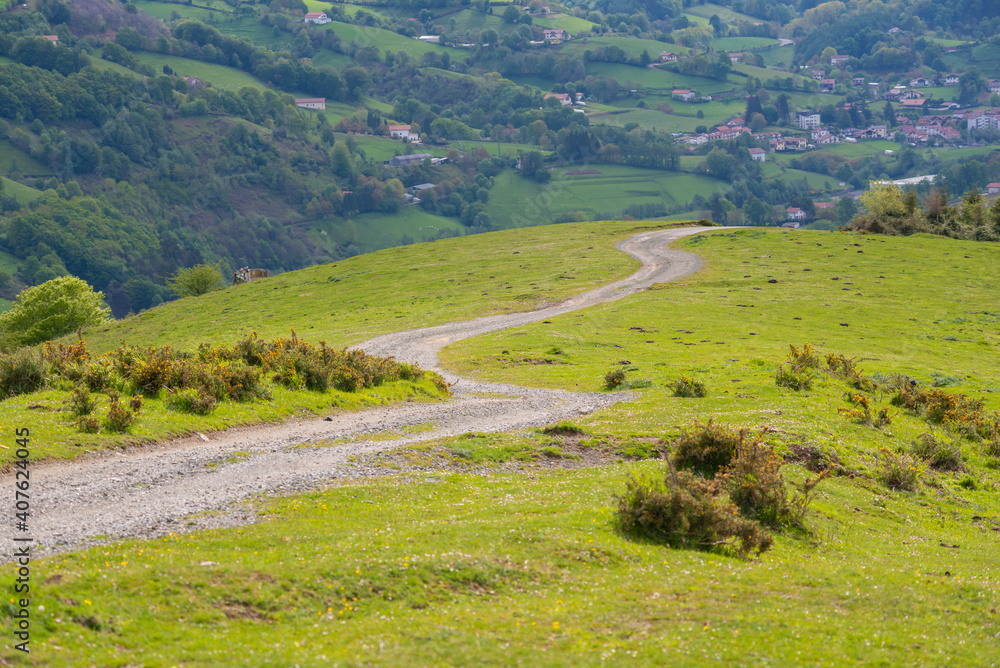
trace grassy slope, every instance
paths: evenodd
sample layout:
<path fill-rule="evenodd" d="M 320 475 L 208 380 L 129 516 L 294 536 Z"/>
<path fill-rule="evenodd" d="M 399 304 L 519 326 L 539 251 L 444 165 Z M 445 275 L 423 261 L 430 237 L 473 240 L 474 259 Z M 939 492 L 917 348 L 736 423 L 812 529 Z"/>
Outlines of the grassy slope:
<path fill-rule="evenodd" d="M 43 164 L 28 154 L 17 148 L 6 139 L 2 139 L 0 143 L 0 173 L 9 174 L 15 166 L 17 171 L 22 174 L 35 175 L 50 175 L 54 174 L 51 168 Z"/>
<path fill-rule="evenodd" d="M 287 336 L 291 327 L 312 344 L 323 340 L 339 348 L 386 332 L 490 314 L 529 309 L 542 302 L 554 302 L 628 273 L 636 264 L 622 259 L 606 240 L 623 238 L 635 224 L 593 223 L 574 228 L 575 234 L 563 238 L 549 231 L 521 230 L 492 234 L 486 242 L 471 243 L 459 238 L 393 249 L 282 275 L 260 282 L 173 302 L 84 335 L 91 353 L 101 353 L 122 344 L 157 347 L 169 342 L 175 349 L 193 351 L 200 342 L 232 342 L 256 330 L 263 339 Z M 69 458 L 88 450 L 247 423 L 285 419 L 297 411 L 321 412 L 334 407 L 380 400 L 367 394 L 288 392 L 274 387 L 275 401 L 266 405 L 225 402 L 208 418 L 184 417 L 166 409 L 162 400 L 147 400 L 139 424 L 130 436 L 81 435 L 60 410 L 71 388 L 62 388 L 6 400 L 0 413 L 0 429 L 11 430 L 17 425 L 31 424 L 49 435 L 47 444 L 35 456 Z M 423 391 L 403 384 L 385 389 L 385 396 L 421 395 Z M 595 248 L 586 254 L 593 264 L 580 268 L 575 250 L 583 240 Z M 419 227 L 421 211 L 415 210 L 416 219 L 404 215 L 400 220 Z M 0 450 L 0 462 L 10 461 L 14 451 Z M 46 410 L 28 410 L 28 405 L 44 405 Z M 201 314 L 212 312 L 212 320 L 206 323 Z M 511 280 L 497 280 L 497 275 L 510 276 Z M 419 229 L 409 234 L 420 239 Z"/>
<path fill-rule="evenodd" d="M 840 451 L 861 476 L 824 481 L 813 507 L 810 536 L 781 535 L 770 552 L 751 562 L 625 540 L 612 527 L 613 500 L 629 468 L 620 465 L 547 474 L 418 474 L 336 487 L 265 504 L 270 520 L 255 526 L 98 548 L 32 563 L 39 587 L 32 648 L 34 665 L 174 665 L 359 664 L 376 660 L 381 664 L 550 665 L 749 663 L 839 665 L 847 663 L 973 665 L 988 663 L 1000 635 L 995 547 L 998 519 L 997 475 L 974 460 L 978 489 L 962 489 L 945 473 L 915 493 L 889 492 L 863 475 L 867 449 L 903 441 L 918 427 L 899 416 L 889 436 L 830 415 L 844 390 L 829 380 L 801 396 L 774 387 L 771 375 L 791 339 L 870 358 L 868 370 L 905 371 L 925 380 L 935 370 L 966 377 L 962 390 L 999 389 L 997 317 L 980 312 L 998 286 L 996 246 L 927 238 L 887 239 L 826 234 L 750 231 L 682 244 L 709 259 L 701 274 L 612 304 L 454 346 L 447 352 L 453 363 L 482 365 L 484 375 L 547 385 L 594 389 L 611 362 L 624 356 L 655 384 L 632 401 L 584 420 L 594 430 L 644 434 L 670 432 L 693 417 L 713 415 L 719 422 L 773 427 L 771 439 L 816 442 Z M 499 346 L 534 355 L 555 344 L 571 364 L 499 368 Z M 680 373 L 695 373 L 709 383 L 710 399 L 670 399 L 659 383 Z M 574 240 L 562 252 L 577 255 L 594 240 L 581 234 L 592 226 L 530 230 L 540 241 Z M 462 240 L 468 249 L 494 253 L 500 235 Z M 427 254 L 393 250 L 400 271 Z M 511 264 L 495 266 L 496 277 L 517 282 L 519 271 Z M 793 481 L 803 477 L 798 467 L 788 467 Z"/>
<path fill-rule="evenodd" d="M 237 91 L 246 86 L 256 87 L 262 89 L 267 86 L 254 76 L 236 68 L 179 57 L 147 52 L 138 52 L 133 54 L 139 62 L 150 65 L 159 73 L 164 65 L 169 65 L 178 76 L 189 76 L 196 77 L 210 83 L 214 88 Z"/>
<path fill-rule="evenodd" d="M 636 223 L 590 223 L 568 228 L 512 230 L 469 239 L 450 239 L 387 250 L 277 276 L 272 279 L 166 304 L 98 331 L 92 331 L 86 336 L 90 350 L 105 351 L 124 340 L 135 345 L 153 345 L 170 340 L 176 349 L 192 349 L 202 340 L 233 340 L 255 329 L 263 337 L 285 336 L 290 326 L 310 341 L 323 339 L 339 348 L 402 327 L 413 328 L 493 313 L 528 309 L 541 302 L 556 301 L 633 270 L 634 263 L 622 262 L 621 253 L 603 245 L 608 239 L 621 239 Z M 595 249 L 585 253 L 589 263 L 580 267 L 576 251 L 583 241 Z M 204 323 L 197 314 L 213 312 L 213 321 Z M 454 278 L 447 291 L 440 288 Z"/>
<path fill-rule="evenodd" d="M 2 182 L 2 191 L 6 194 L 14 197 L 17 201 L 23 205 L 28 203 L 36 199 L 40 196 L 41 192 L 31 187 L 4 177 L 0 177 L 0 182 Z"/>

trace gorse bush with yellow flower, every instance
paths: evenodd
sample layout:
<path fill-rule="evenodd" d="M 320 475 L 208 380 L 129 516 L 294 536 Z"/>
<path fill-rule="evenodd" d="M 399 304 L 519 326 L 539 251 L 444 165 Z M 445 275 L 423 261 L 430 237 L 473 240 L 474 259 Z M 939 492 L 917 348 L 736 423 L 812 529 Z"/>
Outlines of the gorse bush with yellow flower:
<path fill-rule="evenodd" d="M 30 393 L 46 387 L 73 390 L 66 404 L 81 431 L 92 433 L 102 427 L 112 433 L 126 433 L 136 421 L 142 404 L 141 396 L 164 398 L 172 410 L 202 415 L 210 414 L 221 401 L 247 402 L 271 398 L 269 387 L 277 385 L 293 390 L 354 392 L 398 380 L 418 380 L 428 374 L 417 367 L 353 350 L 335 350 L 321 341 L 318 347 L 298 338 L 293 329 L 290 337 L 264 341 L 254 333 L 231 345 L 210 346 L 204 343 L 193 353 L 175 351 L 169 346 L 146 348 L 123 346 L 93 358 L 82 340 L 76 344 L 45 344 L 38 350 L 22 350 L 10 355 L 0 354 L 0 399 Z M 108 411 L 102 420 L 92 414 L 98 403 L 91 393 L 105 394 L 109 397 Z M 437 389 L 447 393 L 447 384 L 437 373 L 430 376 Z"/>

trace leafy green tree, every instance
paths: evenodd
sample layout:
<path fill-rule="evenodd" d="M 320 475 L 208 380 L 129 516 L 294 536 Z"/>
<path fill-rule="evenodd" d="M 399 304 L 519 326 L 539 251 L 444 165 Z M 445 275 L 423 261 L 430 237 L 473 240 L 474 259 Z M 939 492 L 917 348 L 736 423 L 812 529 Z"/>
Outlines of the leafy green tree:
<path fill-rule="evenodd" d="M 521 13 L 516 6 L 512 5 L 508 5 L 504 11 L 502 17 L 505 23 L 512 24 L 516 23 Z"/>
<path fill-rule="evenodd" d="M 179 270 L 167 280 L 174 293 L 181 297 L 190 296 L 197 296 L 223 288 L 222 274 L 217 267 L 205 264 L 201 264 L 188 268 Z"/>
<path fill-rule="evenodd" d="M 84 280 L 70 276 L 63 276 L 24 290 L 19 294 L 10 310 L 0 315 L 0 333 L 6 346 L 15 347 L 30 345 L 57 338 L 81 327 L 100 324 L 109 320 L 110 309 L 103 304 L 104 293 L 94 291 Z"/>

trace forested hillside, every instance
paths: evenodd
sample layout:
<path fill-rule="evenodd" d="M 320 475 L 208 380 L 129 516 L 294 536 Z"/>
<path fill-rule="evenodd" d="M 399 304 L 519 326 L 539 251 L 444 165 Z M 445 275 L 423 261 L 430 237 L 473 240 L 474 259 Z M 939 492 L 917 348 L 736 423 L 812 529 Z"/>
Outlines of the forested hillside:
<path fill-rule="evenodd" d="M 1000 61 L 995 3 L 872 2 L 782 3 L 746 0 L 717 4 L 657 0 L 511 4 L 464 0 L 327 4 L 318 0 L 280 0 L 267 4 L 214 0 L 197 3 L 35 0 L 0 12 L 0 251 L 0 297 L 67 273 L 81 277 L 105 293 L 117 317 L 173 297 L 165 280 L 181 269 L 206 262 L 226 273 L 247 264 L 279 272 L 401 243 L 506 227 L 602 218 L 707 217 L 722 223 L 780 225 L 798 210 L 814 228 L 846 224 L 859 209 L 854 200 L 870 181 L 925 177 L 914 186 L 920 196 L 953 198 L 1000 180 L 1000 160 L 990 144 L 999 139 Z M 817 126 L 803 124 L 806 113 L 816 113 Z M 390 158 L 419 153 L 411 162 Z"/>

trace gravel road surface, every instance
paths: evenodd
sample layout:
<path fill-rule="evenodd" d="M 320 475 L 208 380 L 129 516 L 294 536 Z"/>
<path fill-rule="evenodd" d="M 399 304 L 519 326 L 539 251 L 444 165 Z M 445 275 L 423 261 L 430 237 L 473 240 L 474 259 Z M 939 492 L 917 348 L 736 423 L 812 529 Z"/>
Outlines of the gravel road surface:
<path fill-rule="evenodd" d="M 356 346 L 371 354 L 389 356 L 442 372 L 452 385 L 453 399 L 436 403 L 409 402 L 355 412 L 338 412 L 325 417 L 237 429 L 165 442 L 120 453 L 97 454 L 69 462 L 38 463 L 31 467 L 31 534 L 36 542 L 35 554 L 67 551 L 125 537 L 147 538 L 199 528 L 236 525 L 255 522 L 254 498 L 320 487 L 338 479 L 384 475 L 385 468 L 363 464 L 364 456 L 407 444 L 470 432 L 500 432 L 539 426 L 593 412 L 628 396 L 532 389 L 471 381 L 438 369 L 437 353 L 444 346 L 473 336 L 538 321 L 633 294 L 652 285 L 692 274 L 702 266 L 698 256 L 667 248 L 670 242 L 709 228 L 685 228 L 641 233 L 619 244 L 618 248 L 642 261 L 641 269 L 627 278 L 536 311 L 498 315 L 377 337 Z M 14 508 L 14 474 L 0 476 L 0 490 L 8 508 Z M 10 531 L 5 531 L 2 561 L 10 561 L 14 545 Z"/>

